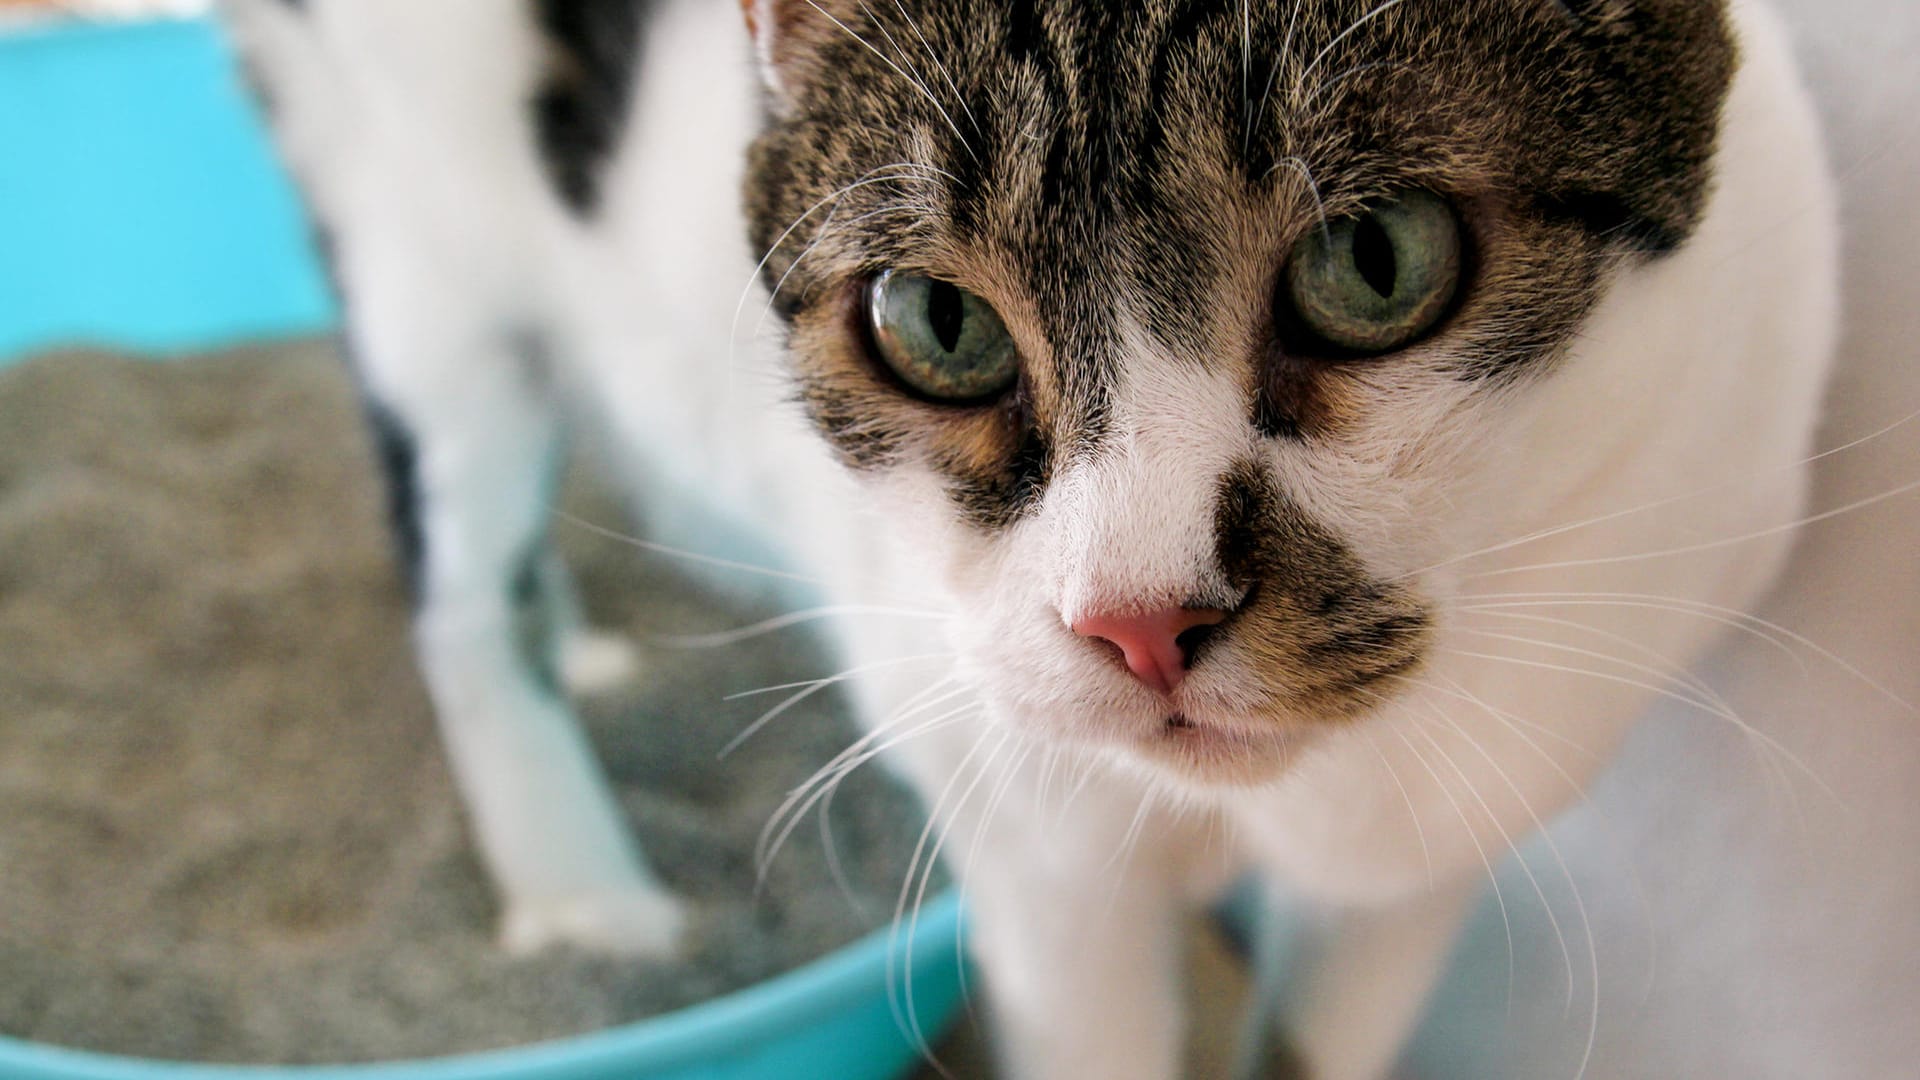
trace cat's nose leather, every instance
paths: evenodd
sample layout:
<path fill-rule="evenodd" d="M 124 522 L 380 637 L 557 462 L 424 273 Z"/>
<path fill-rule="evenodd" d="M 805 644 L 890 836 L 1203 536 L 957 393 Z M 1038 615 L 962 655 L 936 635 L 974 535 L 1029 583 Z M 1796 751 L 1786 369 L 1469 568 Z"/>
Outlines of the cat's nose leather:
<path fill-rule="evenodd" d="M 1119 650 L 1128 669 L 1144 684 L 1162 694 L 1171 694 L 1186 676 L 1192 657 L 1192 637 L 1183 641 L 1182 635 L 1198 628 L 1218 625 L 1227 619 L 1228 613 L 1215 609 L 1175 607 L 1135 614 L 1089 614 L 1072 622 L 1072 630 L 1080 636 L 1107 642 Z"/>

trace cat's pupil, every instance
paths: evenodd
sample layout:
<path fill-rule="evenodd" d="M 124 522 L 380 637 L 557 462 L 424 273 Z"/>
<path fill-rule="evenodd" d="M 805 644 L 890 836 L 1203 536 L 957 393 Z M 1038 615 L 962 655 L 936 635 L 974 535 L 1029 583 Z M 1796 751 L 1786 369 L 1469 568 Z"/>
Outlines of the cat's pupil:
<path fill-rule="evenodd" d="M 1397 262 L 1393 243 L 1387 232 L 1374 216 L 1369 215 L 1360 219 L 1355 225 L 1352 248 L 1355 266 L 1362 279 L 1382 298 L 1389 298 L 1394 294 L 1397 277 Z"/>
<path fill-rule="evenodd" d="M 965 315 L 964 295 L 959 288 L 949 283 L 935 281 L 928 290 L 927 317 L 929 326 L 945 351 L 951 353 L 956 350 L 964 327 Z"/>

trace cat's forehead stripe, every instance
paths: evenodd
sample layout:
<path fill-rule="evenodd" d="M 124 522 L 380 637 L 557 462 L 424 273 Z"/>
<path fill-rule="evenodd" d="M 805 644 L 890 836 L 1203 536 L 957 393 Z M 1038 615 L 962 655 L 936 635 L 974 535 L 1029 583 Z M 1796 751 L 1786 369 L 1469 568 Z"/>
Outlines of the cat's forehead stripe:
<path fill-rule="evenodd" d="M 1030 350 L 1029 396 L 985 442 L 920 457 L 945 474 L 961 511 L 980 524 L 1006 524 L 1029 510 L 1063 458 L 1095 449 L 1106 434 L 1121 370 L 1143 360 L 1121 345 L 1113 329 L 1122 311 L 1139 320 L 1164 360 L 1248 370 L 1247 423 L 1267 435 L 1295 436 L 1366 418 L 1309 367 L 1277 360 L 1271 348 L 1272 295 L 1290 245 L 1321 213 L 1344 214 L 1404 187 L 1429 187 L 1459 201 L 1473 240 L 1473 277 L 1445 344 L 1462 378 L 1501 377 L 1558 354 L 1598 295 L 1613 259 L 1682 244 L 1699 213 L 1732 51 L 1718 2 L 1623 0 L 1566 7 L 1537 0 L 1375 0 L 1098 4 L 1083 0 L 904 3 L 827 5 L 863 40 L 920 40 L 945 62 L 942 81 L 922 92 L 851 34 L 825 36 L 815 70 L 835 75 L 801 85 L 795 114 L 771 127 L 756 147 L 749 211 L 790 316 L 888 266 L 959 279 L 970 264 L 998 286 L 997 305 L 1020 301 L 1044 350 Z M 862 460 L 894 463 L 937 419 L 874 394 L 848 389 L 815 415 L 831 437 L 889 447 Z M 930 171 L 912 184 L 849 184 L 903 161 Z M 808 208 L 831 198 L 837 209 L 807 221 Z M 797 363 L 825 362 L 796 349 Z"/>

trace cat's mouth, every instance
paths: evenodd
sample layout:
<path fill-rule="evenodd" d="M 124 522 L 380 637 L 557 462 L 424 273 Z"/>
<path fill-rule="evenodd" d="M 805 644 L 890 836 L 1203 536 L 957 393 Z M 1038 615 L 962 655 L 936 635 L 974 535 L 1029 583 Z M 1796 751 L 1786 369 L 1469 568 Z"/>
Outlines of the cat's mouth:
<path fill-rule="evenodd" d="M 1267 781 L 1283 770 L 1293 756 L 1295 740 L 1283 731 L 1197 716 L 1178 710 L 1166 716 L 1158 727 L 1135 742 L 1145 756 L 1203 782 L 1241 786 Z"/>

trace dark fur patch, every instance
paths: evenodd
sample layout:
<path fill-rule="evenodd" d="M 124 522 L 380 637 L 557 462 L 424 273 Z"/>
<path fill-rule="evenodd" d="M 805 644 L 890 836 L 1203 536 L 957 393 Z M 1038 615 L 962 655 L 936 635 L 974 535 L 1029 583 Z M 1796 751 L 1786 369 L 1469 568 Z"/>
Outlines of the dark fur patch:
<path fill-rule="evenodd" d="M 967 521 L 983 529 L 1003 529 L 1036 508 L 1049 480 L 1053 457 L 1045 434 L 1018 398 L 1002 409 L 1000 438 L 1012 449 L 995 453 L 985 468 L 958 460 L 944 461 L 942 471 L 949 475 L 952 498 Z"/>
<path fill-rule="evenodd" d="M 386 499 L 386 507 L 402 581 L 416 607 L 424 599 L 426 547 L 422 486 L 420 482 L 418 440 L 396 410 L 375 396 L 362 377 L 350 331 L 343 331 L 338 337 L 362 407 Z M 316 258 L 328 278 L 343 316 L 350 325 L 354 305 L 339 271 L 338 237 L 324 222 L 314 222 L 311 234 Z"/>
<path fill-rule="evenodd" d="M 1543 194 L 1535 200 L 1534 209 L 1547 220 L 1575 223 L 1597 238 L 1610 243 L 1621 243 L 1647 255 L 1660 255 L 1672 252 L 1684 242 L 1685 236 L 1673 230 L 1670 226 L 1635 213 L 1623 198 L 1612 193 L 1575 191 L 1559 194 Z"/>
<path fill-rule="evenodd" d="M 602 172 L 615 152 L 624 129 L 651 0 L 534 0 L 535 18 L 548 43 L 549 68 L 531 103 L 537 143 L 550 180 L 559 196 L 577 215 L 588 216 L 597 208 Z"/>
<path fill-rule="evenodd" d="M 1326 388 L 1320 362 L 1288 355 L 1275 342 L 1268 347 L 1268 354 L 1259 366 L 1259 384 L 1255 393 L 1252 420 L 1256 429 L 1269 438 L 1297 441 L 1328 428 L 1329 414 L 1325 394 Z"/>
<path fill-rule="evenodd" d="M 1214 525 L 1216 555 L 1230 583 L 1237 589 L 1250 590 L 1258 584 L 1261 574 L 1261 561 L 1266 545 L 1263 537 L 1268 525 L 1277 515 L 1279 501 L 1273 485 L 1264 469 L 1252 462 L 1241 462 L 1227 471 L 1221 478 Z"/>
<path fill-rule="evenodd" d="M 387 505 L 403 578 L 416 604 L 423 598 L 426 549 L 421 492 L 419 479 L 417 442 L 411 430 L 394 411 L 363 391 L 362 400 L 387 495 Z"/>
<path fill-rule="evenodd" d="M 1345 545 L 1286 498 L 1259 464 L 1244 461 L 1221 478 L 1215 523 L 1217 557 L 1230 582 L 1248 597 L 1222 630 L 1257 659 L 1252 668 L 1269 681 L 1275 698 L 1345 715 L 1372 704 L 1355 698 L 1387 678 L 1410 671 L 1422 662 L 1430 633 L 1430 616 L 1414 595 L 1372 578 Z"/>
<path fill-rule="evenodd" d="M 559 697 L 563 691 L 556 663 L 559 633 L 558 600 L 553 594 L 556 584 L 550 580 L 547 570 L 551 556 L 546 537 L 542 535 L 530 544 L 520 560 L 510 587 L 509 597 L 515 625 L 515 638 L 523 665 L 537 687 L 550 696 Z"/>

